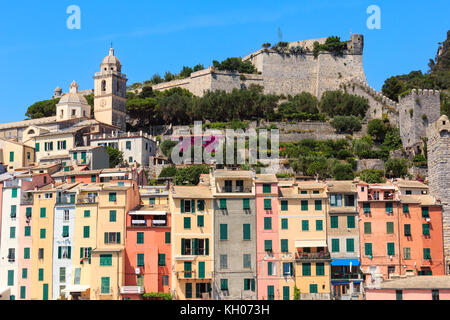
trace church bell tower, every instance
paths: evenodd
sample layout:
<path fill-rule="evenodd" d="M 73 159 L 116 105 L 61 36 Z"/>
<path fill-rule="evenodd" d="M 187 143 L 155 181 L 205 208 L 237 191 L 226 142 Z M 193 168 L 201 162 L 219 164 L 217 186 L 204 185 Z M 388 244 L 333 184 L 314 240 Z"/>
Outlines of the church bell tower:
<path fill-rule="evenodd" d="M 126 131 L 126 101 L 127 79 L 125 74 L 121 73 L 121 69 L 122 67 L 119 59 L 114 54 L 114 49 L 110 47 L 109 55 L 104 58 L 101 64 L 101 68 L 100 72 L 95 73 L 94 80 L 94 115 L 96 120 L 103 123 L 113 125 L 119 127 L 122 131 Z"/>

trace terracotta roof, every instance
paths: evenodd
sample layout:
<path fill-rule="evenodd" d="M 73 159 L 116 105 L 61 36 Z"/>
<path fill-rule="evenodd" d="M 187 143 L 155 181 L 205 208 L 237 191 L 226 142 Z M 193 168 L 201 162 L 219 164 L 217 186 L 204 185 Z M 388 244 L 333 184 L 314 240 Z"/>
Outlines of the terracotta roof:
<path fill-rule="evenodd" d="M 277 183 L 278 181 L 278 180 L 275 174 L 257 174 L 256 177 L 256 183 Z"/>
<path fill-rule="evenodd" d="M 322 189 L 326 187 L 326 184 L 322 182 L 303 181 L 298 181 L 295 183 L 299 186 L 297 187 L 302 190 L 307 189 Z"/>
<path fill-rule="evenodd" d="M 0 124 L 0 130 L 3 129 L 13 128 L 22 127 L 26 127 L 34 125 L 46 124 L 48 123 L 55 122 L 56 120 L 56 116 L 52 116 L 52 117 L 41 118 L 35 119 L 30 119 L 21 121 L 6 123 Z"/>
<path fill-rule="evenodd" d="M 173 192 L 172 194 L 173 198 L 182 198 L 203 199 L 208 199 L 212 198 L 212 195 L 210 187 L 206 186 L 174 186 L 173 188 Z"/>
<path fill-rule="evenodd" d="M 380 289 L 450 289 L 450 276 L 416 276 L 414 277 L 409 277 L 401 279 L 389 280 L 383 281 L 380 285 Z"/>
<path fill-rule="evenodd" d="M 301 194 L 297 192 L 296 188 L 280 188 L 281 198 L 294 199 L 326 199 L 327 197 L 325 193 L 313 194 Z"/>
<path fill-rule="evenodd" d="M 395 184 L 399 187 L 404 188 L 415 188 L 428 189 L 428 185 L 425 184 L 419 181 L 410 180 L 398 179 L 397 180 Z"/>
<path fill-rule="evenodd" d="M 248 179 L 253 177 L 254 175 L 253 171 L 235 170 L 227 170 L 219 169 L 214 172 L 214 176 L 217 178 L 243 178 Z"/>
<path fill-rule="evenodd" d="M 330 193 L 338 192 L 347 193 L 357 193 L 356 185 L 351 181 L 328 181 L 327 185 L 328 185 L 327 191 Z"/>
<path fill-rule="evenodd" d="M 103 171 L 100 169 L 96 170 L 92 170 L 78 171 L 61 171 L 52 175 L 52 177 L 61 177 L 70 176 L 89 175 L 95 175 L 100 173 Z"/>
<path fill-rule="evenodd" d="M 420 204 L 423 206 L 428 206 L 439 205 L 434 197 L 430 195 L 399 195 L 399 198 L 401 202 L 406 204 L 408 203 L 415 204 L 413 203 Z"/>
<path fill-rule="evenodd" d="M 331 213 L 355 213 L 357 212 L 357 208 L 355 207 L 331 207 L 331 205 L 328 212 Z"/>
<path fill-rule="evenodd" d="M 45 160 L 52 160 L 63 159 L 70 158 L 69 154 L 65 154 L 67 155 L 57 155 L 45 156 L 40 158 L 40 161 Z"/>

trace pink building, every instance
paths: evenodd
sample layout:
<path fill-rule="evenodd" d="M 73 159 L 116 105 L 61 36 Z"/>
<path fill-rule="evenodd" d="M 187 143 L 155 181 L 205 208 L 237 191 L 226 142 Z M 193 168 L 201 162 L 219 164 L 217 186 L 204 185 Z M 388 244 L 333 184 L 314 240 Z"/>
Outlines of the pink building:
<path fill-rule="evenodd" d="M 256 215 L 257 267 L 257 296 L 259 300 L 274 300 L 282 295 L 279 288 L 280 272 L 281 268 L 279 259 L 280 249 L 278 214 L 278 182 L 275 174 L 261 174 L 256 176 Z M 273 250 L 267 252 L 266 248 L 269 242 Z"/>
<path fill-rule="evenodd" d="M 430 276 L 424 277 L 417 276 L 413 277 L 409 277 L 400 279 L 384 281 L 376 288 L 366 288 L 366 300 L 450 300 L 450 276 Z"/>

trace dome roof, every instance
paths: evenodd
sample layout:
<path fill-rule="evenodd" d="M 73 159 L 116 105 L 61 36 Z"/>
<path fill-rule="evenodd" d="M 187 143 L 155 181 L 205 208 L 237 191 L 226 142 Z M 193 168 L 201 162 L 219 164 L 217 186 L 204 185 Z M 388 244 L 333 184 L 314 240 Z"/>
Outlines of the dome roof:
<path fill-rule="evenodd" d="M 86 99 L 83 94 L 78 93 L 78 84 L 74 81 L 73 81 L 70 86 L 70 92 L 66 94 L 63 95 L 58 104 L 60 105 L 69 103 L 74 104 L 83 104 L 87 105 L 88 103 Z"/>
<path fill-rule="evenodd" d="M 109 55 L 104 58 L 102 62 L 102 66 L 104 64 L 115 64 L 120 66 L 121 64 L 119 59 L 115 56 L 114 55 L 114 49 L 112 48 L 110 48 L 109 53 Z"/>

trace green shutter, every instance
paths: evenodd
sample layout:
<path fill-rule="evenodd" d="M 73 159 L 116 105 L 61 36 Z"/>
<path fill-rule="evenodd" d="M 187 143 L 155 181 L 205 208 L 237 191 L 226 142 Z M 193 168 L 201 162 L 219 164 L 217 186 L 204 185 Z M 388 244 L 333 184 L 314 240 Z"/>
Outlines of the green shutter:
<path fill-rule="evenodd" d="M 302 231 L 309 231 L 309 221 L 307 220 L 302 220 Z"/>
<path fill-rule="evenodd" d="M 199 262 L 198 267 L 199 271 L 198 272 L 198 276 L 200 279 L 204 279 L 205 277 L 205 262 Z"/>
<path fill-rule="evenodd" d="M 322 209 L 322 200 L 315 200 L 315 210 L 317 211 L 321 211 Z"/>
<path fill-rule="evenodd" d="M 24 235 L 27 236 L 31 236 L 31 226 L 25 226 L 25 231 Z"/>
<path fill-rule="evenodd" d="M 305 276 L 310 276 L 311 274 L 311 263 L 302 263 L 302 275 Z"/>
<path fill-rule="evenodd" d="M 387 243 L 387 254 L 390 255 L 395 255 L 395 244 L 393 243 Z"/>
<path fill-rule="evenodd" d="M 250 199 L 243 199 L 243 209 L 245 210 L 249 210 L 250 208 Z"/>
<path fill-rule="evenodd" d="M 185 255 L 185 240 L 187 239 L 182 238 L 181 241 L 181 255 Z"/>
<path fill-rule="evenodd" d="M 271 199 L 264 199 L 264 210 L 272 210 L 272 206 Z"/>
<path fill-rule="evenodd" d="M 221 290 L 228 290 L 228 279 L 221 279 Z"/>
<path fill-rule="evenodd" d="M 184 277 L 187 278 L 191 278 L 192 276 L 192 262 L 184 262 Z"/>
<path fill-rule="evenodd" d="M 394 223 L 392 222 L 386 222 L 386 230 L 387 234 L 393 234 L 394 232 Z"/>
<path fill-rule="evenodd" d="M 403 204 L 403 213 L 409 213 L 409 205 L 407 204 Z"/>
<path fill-rule="evenodd" d="M 429 207 L 422 207 L 422 217 L 424 218 L 428 218 L 429 216 Z"/>
<path fill-rule="evenodd" d="M 45 218 L 46 216 L 46 208 L 40 208 L 40 216 L 41 218 Z"/>
<path fill-rule="evenodd" d="M 324 263 L 316 263 L 316 274 L 317 276 L 321 276 L 325 275 L 325 270 Z"/>
<path fill-rule="evenodd" d="M 63 226 L 63 231 L 62 236 L 64 237 L 68 237 L 69 235 L 69 226 Z"/>
<path fill-rule="evenodd" d="M 35 143 L 35 151 L 38 152 L 40 151 L 40 143 Z"/>
<path fill-rule="evenodd" d="M 181 213 L 185 213 L 185 202 L 182 198 L 182 200 L 180 200 L 180 207 Z"/>
<path fill-rule="evenodd" d="M 364 222 L 364 233 L 367 234 L 371 234 L 371 222 Z"/>
<path fill-rule="evenodd" d="M 430 235 L 430 224 L 426 223 L 428 224 L 423 224 L 422 227 L 423 231 L 423 235 Z"/>
<path fill-rule="evenodd" d="M 58 246 L 58 259 L 61 259 L 62 257 L 62 247 L 60 246 Z"/>
<path fill-rule="evenodd" d="M 85 218 L 90 217 L 90 210 L 84 210 L 84 216 Z"/>
<path fill-rule="evenodd" d="M 20 289 L 20 299 L 26 299 L 26 286 L 21 286 Z"/>
<path fill-rule="evenodd" d="M 227 200 L 225 199 L 220 199 L 220 206 L 219 208 L 223 210 L 226 210 L 227 208 Z"/>
<path fill-rule="evenodd" d="M 355 228 L 355 216 L 347 216 L 347 228 Z"/>
<path fill-rule="evenodd" d="M 271 185 L 269 184 L 263 184 L 263 193 L 271 193 Z"/>
<path fill-rule="evenodd" d="M 251 237 L 250 224 L 243 224 L 243 240 L 251 240 Z"/>
<path fill-rule="evenodd" d="M 142 232 L 137 232 L 137 244 L 143 244 L 144 242 L 144 233 Z"/>
<path fill-rule="evenodd" d="M 424 248 L 423 250 L 424 260 L 431 260 L 431 255 L 430 248 Z"/>
<path fill-rule="evenodd" d="M 185 298 L 190 299 L 192 298 L 192 283 L 186 283 L 185 288 Z"/>
<path fill-rule="evenodd" d="M 195 200 L 191 200 L 191 213 L 195 213 Z"/>
<path fill-rule="evenodd" d="M 371 212 L 370 207 L 370 203 L 364 203 L 363 206 L 363 212 L 365 213 L 369 213 Z"/>
<path fill-rule="evenodd" d="M 26 216 L 27 218 L 31 217 L 32 213 L 32 208 L 31 207 L 27 207 L 26 210 Z"/>
<path fill-rule="evenodd" d="M 30 259 L 30 248 L 24 248 L 24 259 Z"/>
<path fill-rule="evenodd" d="M 38 279 L 39 281 L 43 281 L 44 275 L 44 269 L 40 268 L 38 271 Z"/>
<path fill-rule="evenodd" d="M 346 248 L 347 252 L 354 252 L 354 239 L 350 238 L 351 239 L 346 239 Z"/>
<path fill-rule="evenodd" d="M 189 217 L 185 217 L 184 220 L 184 229 L 190 229 L 191 227 L 191 218 Z"/>
<path fill-rule="evenodd" d="M 116 200 L 116 193 L 109 193 L 109 202 L 115 202 Z"/>
<path fill-rule="evenodd" d="M 340 251 L 339 240 L 340 239 L 332 239 L 332 252 L 338 252 Z"/>
<path fill-rule="evenodd" d="M 287 218 L 283 218 L 282 220 L 281 218 L 281 229 L 288 229 L 288 220 Z"/>
<path fill-rule="evenodd" d="M 91 175 L 91 182 L 94 183 L 96 182 L 96 176 L 95 175 Z"/>
<path fill-rule="evenodd" d="M 110 277 L 102 277 L 101 280 L 101 293 L 104 294 L 109 294 L 110 292 Z"/>
<path fill-rule="evenodd" d="M 171 242 L 171 233 L 169 232 L 165 232 L 165 242 L 166 244 L 170 244 Z"/>
<path fill-rule="evenodd" d="M 365 255 L 368 256 L 372 256 L 372 243 L 365 243 Z"/>
<path fill-rule="evenodd" d="M 14 284 L 14 270 L 8 270 L 8 280 L 7 285 L 9 286 L 13 286 Z"/>
<path fill-rule="evenodd" d="M 338 216 L 330 216 L 331 228 L 338 228 Z"/>
<path fill-rule="evenodd" d="M 12 191 L 12 198 L 17 198 L 17 188 L 13 188 Z"/>
<path fill-rule="evenodd" d="M 316 231 L 323 231 L 323 221 L 321 220 L 316 220 Z"/>
<path fill-rule="evenodd" d="M 209 240 L 208 237 L 205 241 L 206 244 L 205 245 L 206 255 L 209 255 Z"/>
<path fill-rule="evenodd" d="M 16 218 L 17 210 L 17 206 L 15 205 L 11 205 L 11 215 L 10 213 L 11 218 Z"/>
<path fill-rule="evenodd" d="M 198 217 L 197 215 L 197 226 L 200 227 L 204 227 L 204 217 L 203 215 L 199 215 Z"/>
<path fill-rule="evenodd" d="M 138 268 L 140 266 L 144 266 L 144 254 L 137 254 L 137 264 Z"/>
<path fill-rule="evenodd" d="M 393 204 L 390 202 L 386 202 L 385 207 L 386 205 L 386 213 L 392 213 L 393 211 Z"/>
<path fill-rule="evenodd" d="M 307 211 L 308 209 L 308 200 L 301 200 L 301 210 L 303 211 Z"/>
<path fill-rule="evenodd" d="M 288 252 L 288 239 L 281 239 L 281 252 Z"/>
<path fill-rule="evenodd" d="M 274 287 L 273 285 L 269 285 L 268 287 L 267 285 L 267 290 L 268 300 L 274 300 Z"/>
<path fill-rule="evenodd" d="M 40 237 L 41 239 L 45 239 L 46 237 L 46 229 L 40 229 Z"/>
<path fill-rule="evenodd" d="M 14 227 L 10 227 L 10 238 L 13 239 L 15 238 L 16 228 Z"/>
<path fill-rule="evenodd" d="M 112 222 L 116 222 L 116 210 L 110 210 L 110 217 L 109 221 Z"/>
<path fill-rule="evenodd" d="M 318 285 L 316 284 L 310 284 L 310 293 L 318 293 Z"/>
<path fill-rule="evenodd" d="M 411 225 L 409 224 L 405 224 L 404 227 L 404 235 L 407 236 L 411 236 Z"/>
<path fill-rule="evenodd" d="M 220 240 L 225 240 L 229 239 L 227 237 L 227 224 L 220 224 Z"/>
<path fill-rule="evenodd" d="M 119 232 L 117 233 L 116 234 L 116 239 L 117 243 L 121 244 L 119 243 L 121 243 L 120 238 L 120 232 Z"/>
<path fill-rule="evenodd" d="M 270 217 L 264 217 L 264 230 L 272 230 L 272 218 Z"/>
<path fill-rule="evenodd" d="M 282 200 L 281 203 L 281 210 L 284 211 L 288 211 L 288 201 L 286 200 Z"/>
<path fill-rule="evenodd" d="M 200 211 L 204 211 L 205 209 L 205 200 L 198 200 L 197 203 L 197 210 Z"/>
<path fill-rule="evenodd" d="M 264 243 L 265 251 L 272 251 L 272 240 L 265 240 Z"/>
<path fill-rule="evenodd" d="M 290 300 L 290 287 L 288 286 L 283 286 L 283 300 Z"/>
<path fill-rule="evenodd" d="M 48 284 L 43 284 L 43 300 L 48 300 Z"/>
<path fill-rule="evenodd" d="M 77 152 L 74 152 L 73 155 L 73 160 L 77 160 Z"/>
<path fill-rule="evenodd" d="M 14 162 L 14 152 L 10 152 L 10 157 L 9 161 L 12 162 Z"/>

